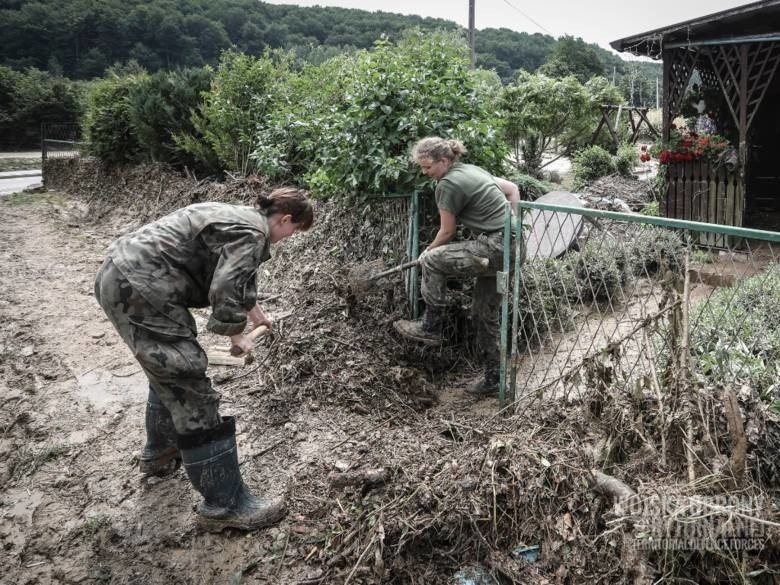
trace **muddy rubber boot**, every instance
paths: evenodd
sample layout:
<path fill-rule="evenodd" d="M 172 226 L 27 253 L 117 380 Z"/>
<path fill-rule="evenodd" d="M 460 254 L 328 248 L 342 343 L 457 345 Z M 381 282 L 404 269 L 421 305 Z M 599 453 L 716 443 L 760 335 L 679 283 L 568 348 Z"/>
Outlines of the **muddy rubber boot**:
<path fill-rule="evenodd" d="M 431 346 L 437 346 L 442 344 L 442 309 L 437 307 L 427 306 L 422 317 L 417 320 L 400 320 L 393 323 L 394 327 L 398 333 L 407 338 Z"/>
<path fill-rule="evenodd" d="M 218 532 L 226 528 L 234 528 L 244 530 L 255 530 L 274 524 L 286 514 L 284 498 L 264 499 L 256 498 L 249 493 L 240 475 L 235 437 L 235 418 L 223 416 L 223 422 L 217 427 L 195 434 L 179 435 L 178 442 L 187 474 L 194 487 L 204 498 L 198 509 L 198 525 L 210 532 Z"/>
<path fill-rule="evenodd" d="M 466 393 L 472 396 L 482 398 L 494 396 L 498 395 L 500 376 L 500 368 L 497 366 L 488 366 L 485 370 L 484 376 L 480 381 L 472 385 L 466 389 Z"/>
<path fill-rule="evenodd" d="M 182 458 L 176 443 L 176 433 L 170 412 L 162 403 L 154 390 L 150 387 L 146 406 L 145 421 L 147 441 L 139 457 L 139 469 L 145 475 L 156 475 L 161 476 L 166 475 L 178 469 Z"/>

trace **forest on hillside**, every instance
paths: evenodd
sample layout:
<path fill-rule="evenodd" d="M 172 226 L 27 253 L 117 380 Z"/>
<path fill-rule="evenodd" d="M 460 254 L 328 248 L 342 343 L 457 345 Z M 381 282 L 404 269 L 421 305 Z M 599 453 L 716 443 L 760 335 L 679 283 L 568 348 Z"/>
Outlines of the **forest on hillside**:
<path fill-rule="evenodd" d="M 352 9 L 274 5 L 252 0 L 104 0 L 98 3 L 88 0 L 74 0 L 64 3 L 54 0 L 0 0 L 0 64 L 18 70 L 34 68 L 73 79 L 91 79 L 102 76 L 109 66 L 135 61 L 148 71 L 216 65 L 222 51 L 232 47 L 249 54 L 260 54 L 267 48 L 293 50 L 301 61 L 318 64 L 337 54 L 371 47 L 382 35 L 393 41 L 398 40 L 404 31 L 415 27 L 425 31 L 462 29 L 455 23 L 447 20 Z M 496 71 L 504 82 L 512 80 L 520 70 L 534 72 L 545 66 L 555 75 L 572 73 L 583 81 L 593 75 L 604 75 L 621 87 L 629 101 L 650 103 L 659 69 L 657 64 L 628 62 L 596 45 L 571 37 L 556 39 L 549 35 L 524 33 L 502 28 L 476 31 L 477 66 Z M 633 86 L 635 96 L 628 95 Z"/>

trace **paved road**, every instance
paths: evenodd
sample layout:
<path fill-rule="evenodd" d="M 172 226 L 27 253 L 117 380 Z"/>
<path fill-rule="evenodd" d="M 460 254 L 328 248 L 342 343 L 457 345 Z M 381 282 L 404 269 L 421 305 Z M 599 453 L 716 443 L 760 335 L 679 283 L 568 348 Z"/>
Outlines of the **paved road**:
<path fill-rule="evenodd" d="M 0 178 L 0 196 L 21 191 L 28 187 L 41 183 L 42 179 L 39 170 L 38 174 L 9 178 Z"/>
<path fill-rule="evenodd" d="M 37 158 L 41 159 L 41 151 L 39 150 L 37 151 L 9 152 L 0 152 L 0 158 L 28 158 L 32 159 Z"/>

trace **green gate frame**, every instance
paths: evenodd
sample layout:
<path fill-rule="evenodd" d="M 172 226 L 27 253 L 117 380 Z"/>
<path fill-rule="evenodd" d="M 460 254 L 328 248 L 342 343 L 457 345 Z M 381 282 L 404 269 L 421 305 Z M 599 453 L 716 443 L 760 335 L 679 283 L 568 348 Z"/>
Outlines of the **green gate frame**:
<path fill-rule="evenodd" d="M 519 310 L 520 273 L 523 256 L 524 239 L 517 238 L 528 226 L 523 224 L 524 213 L 534 210 L 550 211 L 578 215 L 590 220 L 607 219 L 630 223 L 636 223 L 701 233 L 707 233 L 728 236 L 735 239 L 756 240 L 780 244 L 780 232 L 769 231 L 658 217 L 522 201 L 514 204 L 507 203 L 505 214 L 503 267 L 503 272 L 498 273 L 497 290 L 502 295 L 501 326 L 501 358 L 499 388 L 499 411 L 505 411 L 508 397 L 513 404 L 516 398 L 518 314 Z M 510 273 L 511 246 L 515 246 L 514 271 L 511 288 L 508 286 Z M 509 344 L 510 326 L 509 305 L 509 295 L 512 294 L 511 337 L 511 348 Z M 515 236 L 511 235 L 513 223 Z M 507 389 L 507 377 L 510 383 Z"/>

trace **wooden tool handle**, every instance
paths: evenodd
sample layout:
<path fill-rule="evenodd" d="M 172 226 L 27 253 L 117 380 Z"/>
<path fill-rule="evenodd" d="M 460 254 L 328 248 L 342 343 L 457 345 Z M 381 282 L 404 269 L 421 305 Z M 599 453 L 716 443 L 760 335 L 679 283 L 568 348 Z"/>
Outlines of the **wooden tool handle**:
<path fill-rule="evenodd" d="M 253 341 L 259 337 L 266 334 L 269 330 L 267 326 L 262 325 L 252 330 L 245 336 L 251 341 Z M 232 346 L 230 349 L 230 354 L 233 356 L 239 356 L 243 354 L 243 351 L 237 346 Z"/>
<path fill-rule="evenodd" d="M 402 264 L 393 268 L 380 272 L 371 276 L 370 279 L 374 280 L 408 269 L 419 265 L 420 264 L 419 260 L 414 260 Z"/>

